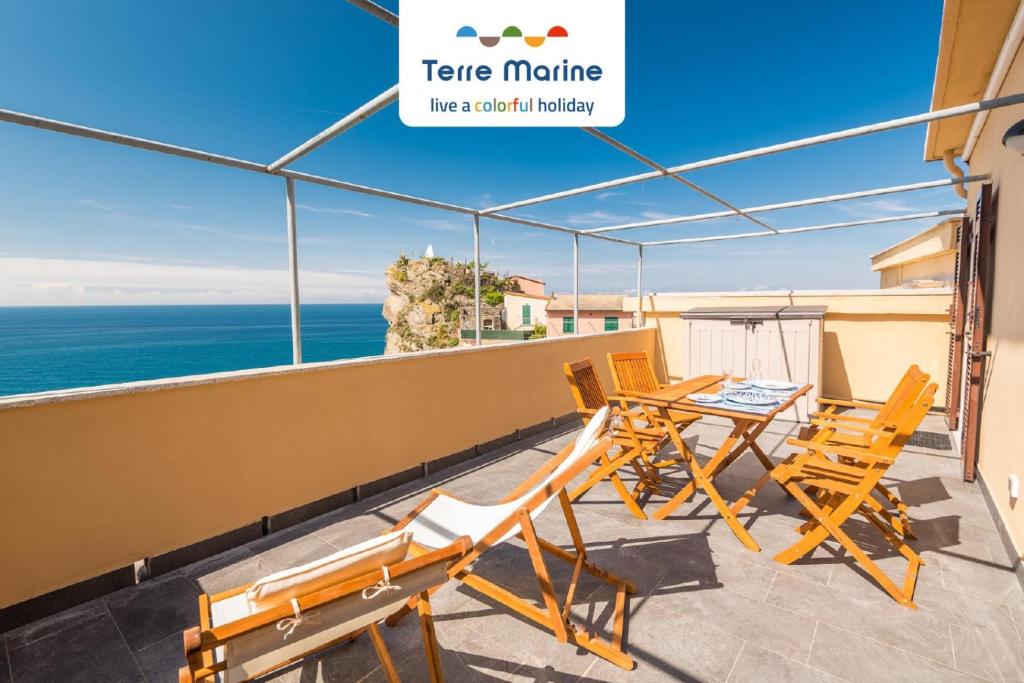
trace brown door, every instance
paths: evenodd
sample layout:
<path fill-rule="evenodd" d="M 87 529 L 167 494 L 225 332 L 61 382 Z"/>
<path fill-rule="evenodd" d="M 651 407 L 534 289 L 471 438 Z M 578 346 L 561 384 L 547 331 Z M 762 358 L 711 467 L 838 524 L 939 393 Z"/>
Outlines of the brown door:
<path fill-rule="evenodd" d="M 965 338 L 966 360 L 968 369 L 964 418 L 961 447 L 965 481 L 975 481 L 978 454 L 984 361 L 987 355 L 985 350 L 990 299 L 990 252 L 992 236 L 992 184 L 984 184 L 981 189 L 975 210 L 973 239 Z"/>
<path fill-rule="evenodd" d="M 966 216 L 957 232 L 957 251 L 955 261 L 953 300 L 950 309 L 950 338 L 946 400 L 946 418 L 949 431 L 954 431 L 958 428 L 960 415 L 964 345 L 964 338 L 969 277 L 968 269 L 971 263 L 972 223 L 970 218 Z"/>

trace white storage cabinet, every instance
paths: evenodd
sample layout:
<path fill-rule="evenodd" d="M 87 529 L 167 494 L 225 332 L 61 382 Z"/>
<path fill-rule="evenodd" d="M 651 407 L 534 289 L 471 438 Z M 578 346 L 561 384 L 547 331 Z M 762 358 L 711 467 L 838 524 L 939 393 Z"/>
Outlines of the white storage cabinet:
<path fill-rule="evenodd" d="M 774 306 L 770 307 L 729 307 L 695 308 L 681 314 L 684 321 L 684 378 L 708 374 L 721 374 L 724 369 L 731 369 L 736 377 L 750 377 L 754 374 L 752 360 L 760 359 L 760 378 L 787 380 L 800 385 L 810 383 L 815 387 L 792 407 L 780 415 L 778 419 L 804 422 L 808 420 L 808 413 L 817 410 L 816 400 L 822 380 L 822 324 L 826 309 L 822 306 Z"/>

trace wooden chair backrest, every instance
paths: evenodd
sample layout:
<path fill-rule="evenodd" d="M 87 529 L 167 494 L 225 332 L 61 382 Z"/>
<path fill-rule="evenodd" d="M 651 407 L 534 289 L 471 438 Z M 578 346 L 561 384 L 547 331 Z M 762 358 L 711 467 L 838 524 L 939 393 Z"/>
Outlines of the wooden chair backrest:
<path fill-rule="evenodd" d="M 646 352 L 628 352 L 626 353 L 608 353 L 608 361 L 617 394 L 629 392 L 649 393 L 656 392 L 659 388 L 659 383 Z"/>
<path fill-rule="evenodd" d="M 584 415 L 588 415 L 601 408 L 608 406 L 608 399 L 592 361 L 588 357 L 573 363 L 565 362 L 564 371 L 579 412 Z"/>
<path fill-rule="evenodd" d="M 879 411 L 875 419 L 876 426 L 898 425 L 904 412 L 914 405 L 915 400 L 921 396 L 928 383 L 930 376 L 924 372 L 915 364 L 908 369 L 887 401 Z"/>
<path fill-rule="evenodd" d="M 906 408 L 895 430 L 876 436 L 868 448 L 869 452 L 891 458 L 895 458 L 913 435 L 933 405 L 938 387 L 937 383 L 931 383 Z"/>

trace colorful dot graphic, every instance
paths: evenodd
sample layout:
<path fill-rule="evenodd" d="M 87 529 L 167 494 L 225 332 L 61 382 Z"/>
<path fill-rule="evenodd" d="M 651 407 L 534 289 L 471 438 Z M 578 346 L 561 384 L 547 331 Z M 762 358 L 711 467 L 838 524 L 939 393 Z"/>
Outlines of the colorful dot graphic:
<path fill-rule="evenodd" d="M 546 35 L 540 36 L 525 36 L 518 26 L 510 25 L 504 29 L 500 36 L 480 36 L 472 26 L 462 26 L 456 33 L 456 38 L 477 38 L 484 47 L 493 47 L 499 44 L 502 38 L 522 38 L 528 46 L 537 48 L 544 44 L 545 40 L 551 38 L 568 38 L 568 31 L 562 26 L 554 26 L 549 29 Z"/>

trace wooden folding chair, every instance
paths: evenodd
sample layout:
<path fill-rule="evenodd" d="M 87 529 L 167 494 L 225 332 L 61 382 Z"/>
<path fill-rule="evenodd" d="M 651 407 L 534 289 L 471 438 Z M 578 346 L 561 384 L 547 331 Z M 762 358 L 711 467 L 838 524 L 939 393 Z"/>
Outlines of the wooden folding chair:
<path fill-rule="evenodd" d="M 620 395 L 628 395 L 632 393 L 651 394 L 670 385 L 659 383 L 646 351 L 645 352 L 609 353 L 607 357 L 616 393 Z M 697 413 L 674 410 L 668 411 L 680 432 L 684 430 L 703 416 Z M 638 407 L 643 413 L 651 425 L 655 424 L 653 411 L 641 402 Z M 623 402 L 624 411 L 628 406 Z M 663 464 L 656 462 L 655 466 Z M 678 464 L 675 460 L 670 462 Z"/>
<path fill-rule="evenodd" d="M 640 519 L 648 519 L 639 502 L 644 493 L 657 492 L 660 478 L 651 459 L 668 441 L 664 432 L 646 423 L 646 414 L 639 410 L 623 408 L 620 412 L 620 426 L 613 427 L 612 440 L 620 449 L 615 458 L 606 455 L 585 481 L 570 492 L 569 497 L 572 502 L 578 499 L 603 479 L 609 479 L 621 499 L 634 516 Z M 591 360 L 587 358 L 580 361 L 564 364 L 564 371 L 584 426 L 600 410 L 609 406 L 609 402 L 617 397 L 607 396 Z M 629 465 L 639 480 L 631 492 L 618 475 L 619 468 Z M 646 426 L 640 426 L 639 422 L 644 422 Z"/>
<path fill-rule="evenodd" d="M 841 424 L 841 429 L 853 432 L 884 429 L 894 429 L 907 409 L 919 398 L 927 385 L 930 377 L 915 364 L 908 369 L 886 401 L 882 403 L 863 401 L 852 401 L 824 398 L 819 398 L 817 402 L 825 408 L 810 415 L 812 424 L 818 428 Z M 863 435 L 837 434 L 835 438 L 839 441 L 854 444 L 867 442 L 868 437 Z M 839 412 L 840 408 L 857 408 L 873 411 L 873 415 L 862 417 Z"/>
<path fill-rule="evenodd" d="M 199 597 L 199 626 L 187 629 L 183 635 L 187 665 L 179 671 L 179 683 L 232 683 L 251 680 L 368 632 L 387 679 L 393 683 L 400 679 L 376 623 L 403 609 L 410 598 L 417 597 L 421 633 L 427 657 L 428 679 L 434 683 L 444 681 L 429 601 L 429 593 L 448 581 L 448 569 L 472 548 L 469 537 L 456 538 L 440 549 L 407 557 L 412 538 L 402 533 L 376 538 L 305 566 L 272 575 L 257 582 L 211 596 L 204 594 Z M 388 565 L 373 562 L 380 548 L 401 560 Z M 274 585 L 280 600 L 264 591 Z M 317 589 L 303 594 L 303 586 Z M 351 550 L 351 555 L 337 559 Z"/>
<path fill-rule="evenodd" d="M 828 407 L 823 411 L 811 415 L 812 430 L 802 434 L 800 438 L 817 442 L 827 441 L 832 443 L 866 447 L 875 433 L 881 430 L 894 430 L 926 389 L 930 376 L 922 371 L 916 364 L 908 369 L 884 404 L 860 401 L 841 401 L 833 399 L 818 399 Z M 899 520 L 895 525 L 900 534 L 913 539 L 906 503 L 880 482 L 875 489 L 897 512 Z M 839 407 L 853 407 L 874 410 L 875 414 L 869 417 L 859 417 L 836 412 Z"/>
<path fill-rule="evenodd" d="M 933 405 L 937 384 L 930 384 L 914 402 L 894 430 L 877 430 L 871 434 L 871 443 L 865 447 L 831 443 L 827 437 L 817 441 L 790 439 L 788 443 L 808 450 L 793 455 L 772 471 L 771 478 L 778 482 L 804 506 L 812 518 L 798 529 L 803 536 L 798 542 L 775 557 L 778 562 L 788 564 L 800 559 L 830 537 L 839 542 L 881 586 L 892 597 L 902 605 L 916 608 L 912 600 L 919 568 L 924 562 L 895 531 L 892 517 L 871 494 Z M 859 514 L 878 530 L 889 545 L 909 562 L 902 588 L 896 585 L 841 527 L 855 514 Z M 806 488 L 812 487 L 818 492 L 817 501 L 808 494 Z M 842 460 L 838 462 L 830 461 L 829 455 Z"/>
<path fill-rule="evenodd" d="M 441 490 L 435 490 L 393 528 L 413 533 L 413 551 L 426 552 L 449 543 L 452 538 L 467 534 L 472 539 L 473 549 L 449 570 L 449 575 L 552 632 L 557 640 L 582 647 L 626 670 L 634 668 L 633 659 L 625 653 L 622 643 L 627 595 L 636 592 L 633 584 L 606 571 L 590 562 L 566 489 L 568 483 L 614 446 L 608 423 L 609 414 L 615 421 L 618 410 L 610 411 L 607 406 L 595 413 L 577 440 L 547 462 L 500 502 L 492 505 L 471 504 Z M 486 551 L 514 537 L 524 540 L 540 588 L 542 608 L 475 573 L 473 565 Z M 613 585 L 616 589 L 610 643 L 572 622 L 569 615 L 582 571 Z M 576 552 L 568 551 L 538 536 L 533 522 L 556 497 L 559 502 Z M 564 602 L 557 598 L 543 553 L 573 565 L 573 572 Z M 403 615 L 399 614 L 387 623 L 393 623 Z"/>

